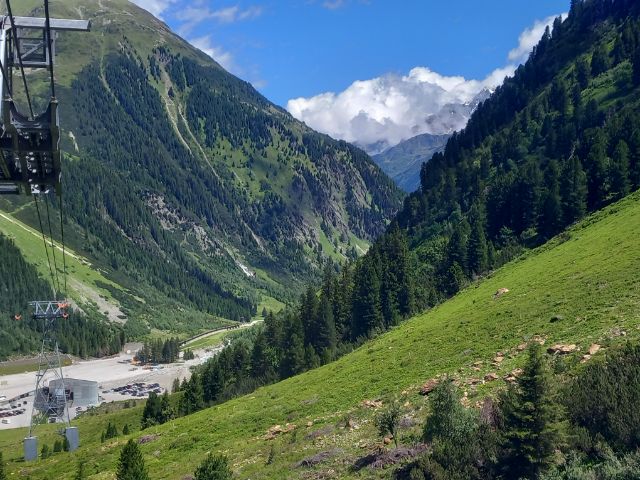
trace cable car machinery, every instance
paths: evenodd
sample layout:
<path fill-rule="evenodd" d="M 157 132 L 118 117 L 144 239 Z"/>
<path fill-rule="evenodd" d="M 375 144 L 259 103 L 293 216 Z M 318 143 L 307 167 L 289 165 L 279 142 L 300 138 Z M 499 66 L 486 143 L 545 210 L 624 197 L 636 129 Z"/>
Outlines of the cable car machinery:
<path fill-rule="evenodd" d="M 59 350 L 54 331 L 54 322 L 68 318 L 69 301 L 61 299 L 67 292 L 61 175 L 60 131 L 54 72 L 55 44 L 58 31 L 86 32 L 91 28 L 88 20 L 50 19 L 48 0 L 44 0 L 45 18 L 13 16 L 10 0 L 6 0 L 7 16 L 0 16 L 0 156 L 0 194 L 24 194 L 33 196 L 54 292 L 54 300 L 30 302 L 34 318 L 43 324 L 43 339 L 36 379 L 29 435 L 24 441 L 25 461 L 38 459 L 37 438 L 33 435 L 35 427 L 44 420 L 66 425 L 61 432 L 66 437 L 71 451 L 78 447 L 78 430 L 70 426 L 68 407 L 68 393 L 65 388 Z M 24 69 L 45 69 L 49 71 L 51 96 L 46 109 L 35 115 Z M 50 217 L 49 196 L 52 192 L 58 197 L 59 206 L 64 288 L 61 289 Z M 20 69 L 23 91 L 29 110 L 26 114 L 19 111 L 14 99 L 14 69 Z M 44 228 L 40 208 L 41 196 L 44 200 L 50 240 Z M 57 390 L 51 391 L 45 385 L 46 377 L 59 379 Z M 15 320 L 22 318 L 18 313 Z"/>

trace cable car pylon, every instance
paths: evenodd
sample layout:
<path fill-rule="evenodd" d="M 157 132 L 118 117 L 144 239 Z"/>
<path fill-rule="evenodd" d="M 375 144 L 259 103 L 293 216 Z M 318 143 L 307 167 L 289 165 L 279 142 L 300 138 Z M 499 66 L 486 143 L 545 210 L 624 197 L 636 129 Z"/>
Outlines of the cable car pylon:
<path fill-rule="evenodd" d="M 59 348 L 55 334 L 55 323 L 68 319 L 70 303 L 62 298 L 49 211 L 48 194 L 53 193 L 59 198 L 64 270 L 63 274 L 66 296 L 66 262 L 64 250 L 63 209 L 61 179 L 60 128 L 54 76 L 55 42 L 59 31 L 84 32 L 90 31 L 90 21 L 84 20 L 50 18 L 48 0 L 44 0 L 45 18 L 13 16 L 10 0 L 6 0 L 8 16 L 0 16 L 0 161 L 0 194 L 20 194 L 33 195 L 52 280 L 54 300 L 30 302 L 33 317 L 44 329 L 36 376 L 29 435 L 24 441 L 24 456 L 27 461 L 36 460 L 38 456 L 37 438 L 34 434 L 37 425 L 44 422 L 61 423 L 65 427 L 59 432 L 64 435 L 71 452 L 79 446 L 78 428 L 71 427 L 68 408 L 69 394 L 65 386 Z M 51 96 L 47 108 L 35 115 L 24 67 L 31 69 L 49 69 Z M 13 72 L 17 67 L 20 71 L 29 113 L 21 112 L 15 102 Z M 54 266 L 52 267 L 38 201 L 40 196 L 44 197 Z M 19 321 L 23 316 L 17 313 L 14 320 Z"/>

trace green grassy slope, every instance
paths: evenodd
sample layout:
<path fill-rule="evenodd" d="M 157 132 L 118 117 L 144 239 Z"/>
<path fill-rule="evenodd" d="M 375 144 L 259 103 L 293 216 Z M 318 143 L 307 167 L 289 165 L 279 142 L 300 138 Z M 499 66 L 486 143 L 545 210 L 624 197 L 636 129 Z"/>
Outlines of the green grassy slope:
<path fill-rule="evenodd" d="M 592 216 L 544 246 L 512 262 L 435 309 L 418 316 L 333 363 L 257 391 L 252 394 L 144 432 L 159 437 L 141 447 L 153 478 L 181 478 L 192 471 L 208 451 L 219 451 L 228 455 L 239 478 L 306 478 L 307 470 L 292 467 L 299 459 L 338 446 L 343 452 L 316 468 L 318 472 L 345 478 L 388 476 L 388 471 L 351 472 L 348 467 L 359 457 L 369 453 L 377 439 L 372 425 L 373 411 L 362 406 L 362 400 L 398 396 L 419 420 L 424 400 L 416 392 L 423 381 L 447 372 L 460 379 L 463 384 L 472 377 L 481 378 L 490 371 L 503 376 L 523 360 L 516 347 L 536 334 L 545 337 L 547 345 L 557 342 L 578 344 L 584 352 L 593 341 L 606 346 L 639 336 L 640 298 L 640 192 Z M 79 422 L 84 444 L 76 456 L 87 460 L 92 479 L 114 479 L 112 472 L 124 437 L 101 445 L 98 438 L 108 419 L 137 423 L 138 408 L 104 416 L 93 417 Z M 22 431 L 0 432 L 0 448 L 10 460 L 9 471 L 38 478 L 71 478 L 73 463 L 66 454 L 28 466 L 18 461 Z M 270 426 L 290 422 L 298 428 L 273 440 L 263 439 Z M 466 387 L 472 403 L 503 382 L 499 380 L 475 389 Z M 498 351 L 507 356 L 500 367 L 490 364 Z M 328 431 L 314 440 L 306 434 L 326 426 Z M 341 428 L 347 415 L 354 419 L 356 429 Z M 508 288 L 510 292 L 494 300 L 494 293 L 500 288 Z M 273 445 L 275 454 L 272 464 L 265 465 Z M 579 362 L 579 352 L 566 361 Z M 477 370 L 473 370 L 475 362 L 482 362 Z"/>

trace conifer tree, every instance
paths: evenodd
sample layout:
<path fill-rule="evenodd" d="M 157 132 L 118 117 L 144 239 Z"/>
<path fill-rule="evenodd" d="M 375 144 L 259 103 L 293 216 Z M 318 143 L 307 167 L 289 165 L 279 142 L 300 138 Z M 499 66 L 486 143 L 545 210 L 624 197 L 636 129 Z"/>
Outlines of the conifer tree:
<path fill-rule="evenodd" d="M 591 76 L 591 71 L 590 66 L 588 62 L 585 58 L 581 58 L 576 65 L 576 79 L 581 90 L 586 89 L 589 83 Z"/>
<path fill-rule="evenodd" d="M 313 344 L 317 352 L 323 359 L 329 361 L 335 353 L 337 344 L 335 323 L 334 319 L 332 306 L 329 299 L 323 293 L 321 297 L 316 319 L 316 325 L 314 329 L 316 334 Z"/>
<path fill-rule="evenodd" d="M 555 160 L 550 162 L 545 173 L 545 183 L 546 191 L 543 197 L 543 202 L 540 211 L 538 222 L 538 232 L 543 239 L 547 240 L 559 232 L 563 225 L 563 215 L 560 195 L 559 172 L 559 167 Z"/>
<path fill-rule="evenodd" d="M 591 73 L 593 77 L 595 77 L 606 71 L 610 68 L 610 61 L 606 46 L 601 42 L 594 51 L 591 62 Z"/>
<path fill-rule="evenodd" d="M 229 467 L 226 457 L 218 455 L 214 455 L 210 453 L 200 465 L 194 473 L 194 480 L 230 480 L 233 476 L 232 472 Z"/>
<path fill-rule="evenodd" d="M 204 407 L 204 395 L 202 383 L 198 373 L 193 373 L 192 377 L 187 383 L 183 391 L 183 395 L 180 401 L 180 413 L 183 415 L 188 415 L 200 410 Z"/>
<path fill-rule="evenodd" d="M 610 187 L 611 191 L 617 198 L 621 198 L 625 196 L 630 192 L 629 171 L 629 148 L 627 144 L 624 140 L 620 140 L 617 145 L 613 154 L 610 169 Z"/>
<path fill-rule="evenodd" d="M 588 166 L 588 202 L 589 208 L 594 209 L 604 206 L 608 191 L 607 185 L 609 160 L 607 156 L 607 140 L 605 134 L 599 129 L 592 139 L 591 147 L 588 154 L 586 162 Z"/>
<path fill-rule="evenodd" d="M 358 266 L 356 270 L 352 306 L 352 333 L 353 339 L 367 336 L 375 330 L 380 329 L 383 325 L 380 296 L 380 282 L 378 274 L 374 265 L 375 260 L 370 258 L 364 258 Z"/>
<path fill-rule="evenodd" d="M 552 464 L 554 453 L 557 447 L 563 444 L 564 434 L 561 408 L 555 399 L 551 374 L 540 345 L 535 343 L 529 347 L 527 360 L 522 374 L 518 379 L 516 385 L 511 387 L 501 399 L 501 409 L 504 421 L 502 434 L 503 454 L 501 460 L 501 467 L 506 478 L 536 478 Z"/>
<path fill-rule="evenodd" d="M 487 269 L 488 263 L 488 248 L 485 234 L 484 217 L 479 207 L 475 206 L 471 214 L 471 231 L 468 243 L 468 257 L 469 269 L 472 273 L 479 274 L 483 273 Z"/>
<path fill-rule="evenodd" d="M 0 452 L 0 480 L 7 480 L 3 458 L 2 452 Z"/>
<path fill-rule="evenodd" d="M 586 202 L 587 196 L 587 179 L 579 158 L 573 154 L 565 164 L 562 172 L 561 183 L 563 217 L 565 225 L 571 224 L 584 216 L 587 208 Z"/>
<path fill-rule="evenodd" d="M 132 439 L 130 439 L 121 450 L 116 473 L 116 480 L 149 480 L 149 476 L 144 462 L 144 458 L 138 444 Z"/>

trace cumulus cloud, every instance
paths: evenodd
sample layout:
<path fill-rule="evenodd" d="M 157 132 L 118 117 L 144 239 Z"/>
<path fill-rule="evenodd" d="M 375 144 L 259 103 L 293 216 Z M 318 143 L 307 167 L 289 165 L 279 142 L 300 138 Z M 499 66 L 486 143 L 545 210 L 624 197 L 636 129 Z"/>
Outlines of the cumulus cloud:
<path fill-rule="evenodd" d="M 189 40 L 192 45 L 208 55 L 223 67 L 224 69 L 233 73 L 236 69 L 232 54 L 221 47 L 213 44 L 211 36 L 207 35 Z"/>
<path fill-rule="evenodd" d="M 259 17 L 263 12 L 263 8 L 259 6 L 250 6 L 246 8 L 242 8 L 238 5 L 217 9 L 211 9 L 205 6 L 189 6 L 176 13 L 176 18 L 183 22 L 179 28 L 181 34 L 186 34 L 193 30 L 194 27 L 203 22 L 208 20 L 212 20 L 222 24 L 229 24 Z"/>
<path fill-rule="evenodd" d="M 162 18 L 162 13 L 173 3 L 177 0 L 129 0 L 133 3 L 148 11 L 158 18 Z"/>
<path fill-rule="evenodd" d="M 363 145 L 382 144 L 382 147 L 394 145 L 407 138 L 426 132 L 437 134 L 447 133 L 463 127 L 466 122 L 464 106 L 469 104 L 484 88 L 494 88 L 511 70 L 494 72 L 484 80 L 468 80 L 460 76 L 443 76 L 425 67 L 416 67 L 404 76 L 389 74 L 369 80 L 356 81 L 341 93 L 325 93 L 309 98 L 299 98 L 290 100 L 287 105 L 289 112 L 312 127 L 335 137 Z"/>
<path fill-rule="evenodd" d="M 535 45 L 536 45 L 544 33 L 547 26 L 551 26 L 557 15 L 553 15 L 543 20 L 536 21 L 533 26 L 524 30 L 519 37 L 519 42 L 518 46 L 510 51 L 508 55 L 508 60 L 512 62 L 521 63 L 525 61 Z M 563 20 L 567 17 L 567 13 L 562 13 L 561 16 Z"/>
<path fill-rule="evenodd" d="M 288 101 L 287 110 L 295 117 L 303 121 L 313 128 L 336 138 L 359 144 L 372 153 L 376 152 L 419 134 L 426 133 L 438 134 L 449 133 L 464 127 L 476 102 L 486 96 L 485 91 L 493 89 L 502 83 L 505 77 L 512 75 L 519 61 L 528 54 L 542 34 L 546 25 L 552 23 L 555 16 L 536 23 L 521 34 L 518 47 L 510 52 L 507 65 L 495 70 L 482 80 L 468 79 L 461 76 L 444 76 L 426 67 L 414 67 L 407 75 L 387 74 L 373 79 L 356 81 L 340 93 L 328 92 L 308 98 L 296 98 Z"/>

